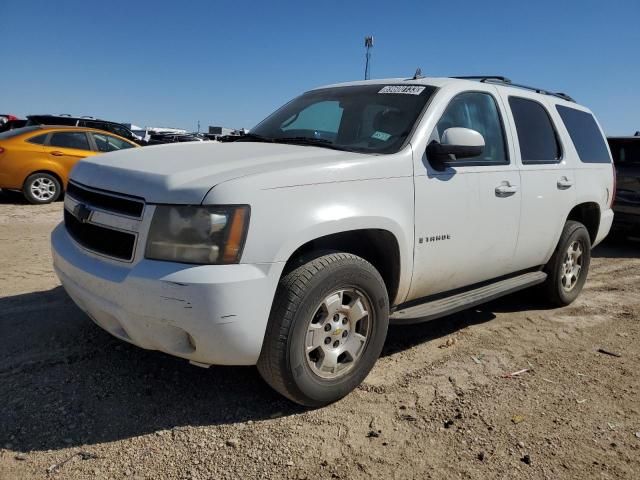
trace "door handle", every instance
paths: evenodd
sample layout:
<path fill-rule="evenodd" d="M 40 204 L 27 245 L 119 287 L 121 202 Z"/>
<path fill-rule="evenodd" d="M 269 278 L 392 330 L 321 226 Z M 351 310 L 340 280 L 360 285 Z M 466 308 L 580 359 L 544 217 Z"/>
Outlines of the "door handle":
<path fill-rule="evenodd" d="M 505 182 L 495 188 L 495 192 L 496 196 L 501 197 L 507 197 L 515 194 L 518 190 L 518 186 L 509 184 Z"/>
<path fill-rule="evenodd" d="M 557 188 L 563 190 L 563 189 L 567 189 L 573 186 L 574 182 L 566 177 L 564 176 L 557 181 Z"/>
<path fill-rule="evenodd" d="M 66 155 L 62 152 L 58 151 L 54 151 L 50 152 L 51 155 L 56 156 L 62 156 Z"/>

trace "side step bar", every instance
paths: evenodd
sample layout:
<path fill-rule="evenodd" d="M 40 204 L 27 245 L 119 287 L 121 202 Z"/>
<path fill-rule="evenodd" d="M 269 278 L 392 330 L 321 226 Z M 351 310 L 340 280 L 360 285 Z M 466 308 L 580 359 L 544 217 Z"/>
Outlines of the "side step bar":
<path fill-rule="evenodd" d="M 548 274 L 540 271 L 536 271 L 499 281 L 471 290 L 430 301 L 411 307 L 397 310 L 391 314 L 390 322 L 394 324 L 403 324 L 420 323 L 438 318 L 464 310 L 531 286 L 544 282 Z"/>

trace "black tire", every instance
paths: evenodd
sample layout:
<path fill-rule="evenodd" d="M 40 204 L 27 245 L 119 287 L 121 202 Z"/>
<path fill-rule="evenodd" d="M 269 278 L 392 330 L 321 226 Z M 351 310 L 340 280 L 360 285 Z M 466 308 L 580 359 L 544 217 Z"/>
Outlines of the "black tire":
<path fill-rule="evenodd" d="M 574 301 L 580 293 L 585 283 L 587 277 L 590 264 L 591 254 L 591 243 L 589 233 L 582 223 L 574 221 L 567 221 L 565 225 L 557 246 L 549 262 L 545 265 L 544 270 L 548 276 L 544 284 L 542 285 L 546 300 L 553 306 L 559 307 L 568 305 Z M 574 285 L 569 291 L 563 285 L 564 263 L 567 256 L 568 248 L 577 241 L 581 246 L 582 250 L 581 268 Z"/>
<path fill-rule="evenodd" d="M 60 197 L 62 190 L 61 184 L 57 178 L 50 174 L 42 172 L 38 172 L 29 176 L 26 180 L 23 187 L 23 195 L 28 202 L 32 204 L 47 204 L 55 201 Z M 34 188 L 39 185 L 43 185 L 42 190 L 43 194 L 39 196 L 34 192 Z M 44 193 L 45 185 L 48 193 Z"/>
<path fill-rule="evenodd" d="M 379 273 L 369 262 L 355 255 L 344 253 L 330 253 L 313 259 L 289 272 L 280 281 L 271 312 L 260 357 L 257 366 L 262 377 L 272 388 L 291 400 L 304 406 L 317 407 L 332 403 L 347 395 L 363 381 L 380 355 L 387 334 L 389 311 L 388 295 L 384 282 Z M 326 379 L 317 374 L 307 360 L 309 353 L 305 350 L 310 322 L 318 312 L 319 306 L 327 296 L 341 289 L 354 289 L 363 294 L 372 311 L 366 317 L 370 330 L 367 341 L 357 359 L 339 378 Z"/>

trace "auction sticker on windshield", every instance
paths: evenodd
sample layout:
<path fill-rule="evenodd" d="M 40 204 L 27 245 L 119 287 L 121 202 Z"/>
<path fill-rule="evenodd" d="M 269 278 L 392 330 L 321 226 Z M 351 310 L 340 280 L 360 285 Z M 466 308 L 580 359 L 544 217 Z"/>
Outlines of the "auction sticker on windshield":
<path fill-rule="evenodd" d="M 415 86 L 408 85 L 410 86 L 403 86 L 400 85 L 396 86 L 385 86 L 377 93 L 382 94 L 400 94 L 419 95 L 425 90 L 424 86 Z"/>

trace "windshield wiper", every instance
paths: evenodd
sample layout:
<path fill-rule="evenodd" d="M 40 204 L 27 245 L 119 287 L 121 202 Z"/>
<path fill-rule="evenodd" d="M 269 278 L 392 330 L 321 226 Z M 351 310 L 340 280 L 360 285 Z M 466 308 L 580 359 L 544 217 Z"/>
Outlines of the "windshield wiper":
<path fill-rule="evenodd" d="M 275 143 L 275 140 L 271 138 L 262 136 L 255 134 L 249 132 L 237 138 L 235 141 L 252 141 L 270 143 Z"/>
<path fill-rule="evenodd" d="M 346 151 L 350 151 L 349 149 L 335 145 L 330 140 L 318 138 L 314 138 L 299 136 L 294 137 L 278 137 L 273 139 L 274 142 L 288 144 L 306 145 L 313 146 L 323 147 L 337 150 Z"/>

